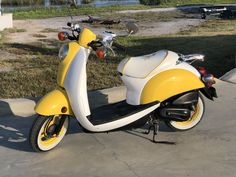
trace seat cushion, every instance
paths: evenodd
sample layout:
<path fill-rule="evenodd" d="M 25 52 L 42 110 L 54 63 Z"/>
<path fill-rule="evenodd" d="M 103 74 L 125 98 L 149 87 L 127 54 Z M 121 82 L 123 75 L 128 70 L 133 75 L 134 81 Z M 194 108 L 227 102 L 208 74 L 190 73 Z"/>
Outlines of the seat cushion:
<path fill-rule="evenodd" d="M 152 54 L 136 57 L 132 57 L 128 59 L 124 59 L 123 62 L 122 60 L 118 67 L 118 71 L 124 75 L 131 77 L 138 78 L 144 78 L 146 77 L 159 66 L 166 57 L 168 53 L 168 51 L 166 50 L 162 50 Z"/>

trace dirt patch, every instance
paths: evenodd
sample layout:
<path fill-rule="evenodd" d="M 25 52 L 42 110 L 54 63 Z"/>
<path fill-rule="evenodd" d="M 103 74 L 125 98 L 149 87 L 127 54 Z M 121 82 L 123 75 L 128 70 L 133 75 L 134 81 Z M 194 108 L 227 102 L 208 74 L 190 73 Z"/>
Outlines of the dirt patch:
<path fill-rule="evenodd" d="M 23 27 L 28 30 L 24 31 L 26 32 L 21 32 L 20 35 L 16 33 L 11 34 L 8 38 L 8 43 L 29 43 L 38 42 L 40 37 L 43 32 L 43 38 L 50 39 L 57 39 L 57 33 L 62 30 L 66 30 L 62 27 L 66 27 L 66 23 L 71 19 L 67 17 L 57 17 L 55 18 L 44 19 L 30 20 L 14 20 L 14 27 L 19 28 Z M 199 19 L 180 19 L 172 18 L 174 19 L 163 22 L 159 20 L 150 22 L 142 21 L 138 21 L 137 23 L 140 28 L 140 30 L 137 36 L 157 36 L 165 34 L 169 34 L 174 33 L 190 28 L 190 27 L 199 25 L 203 21 Z M 110 30 L 118 34 L 118 35 L 122 35 L 126 34 L 125 29 L 119 29 L 124 26 L 124 25 L 119 28 L 119 26 L 114 27 L 106 26 L 95 26 L 88 24 L 81 24 L 82 27 L 88 27 L 92 29 L 96 34 L 101 34 L 103 31 Z M 80 21 L 88 17 L 82 16 L 78 16 L 74 17 L 75 21 Z M 135 19 L 125 19 L 125 21 L 135 21 Z"/>
<path fill-rule="evenodd" d="M 9 67 L 1 67 L 0 69 L 0 73 L 5 73 L 9 72 L 13 70 L 13 68 Z"/>
<path fill-rule="evenodd" d="M 7 60 L 5 59 L 9 60 L 16 59 L 16 54 L 12 53 L 9 52 L 2 49 L 0 49 L 0 61 L 3 60 Z"/>

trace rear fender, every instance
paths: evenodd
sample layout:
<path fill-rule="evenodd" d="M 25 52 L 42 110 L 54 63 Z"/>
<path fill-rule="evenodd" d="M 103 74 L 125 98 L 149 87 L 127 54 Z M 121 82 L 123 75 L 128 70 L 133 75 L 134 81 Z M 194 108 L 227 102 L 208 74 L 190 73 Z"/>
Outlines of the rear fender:
<path fill-rule="evenodd" d="M 150 102 L 158 101 L 162 102 L 176 95 L 186 92 L 194 90 L 197 90 L 205 87 L 204 83 L 203 83 L 199 77 L 198 77 L 193 73 L 187 70 L 181 69 L 173 69 L 165 71 L 164 71 L 151 78 L 145 86 L 142 92 L 141 97 L 140 103 L 143 104 L 152 103 Z"/>

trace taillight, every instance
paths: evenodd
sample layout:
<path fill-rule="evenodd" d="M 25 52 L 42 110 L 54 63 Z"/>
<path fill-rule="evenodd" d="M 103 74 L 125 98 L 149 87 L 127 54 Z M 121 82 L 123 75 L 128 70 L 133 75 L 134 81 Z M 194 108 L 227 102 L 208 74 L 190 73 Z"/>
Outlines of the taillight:
<path fill-rule="evenodd" d="M 199 67 L 198 70 L 202 77 L 203 76 L 207 74 L 207 73 L 206 69 L 203 67 Z"/>
<path fill-rule="evenodd" d="M 213 74 L 207 74 L 207 70 L 203 67 L 199 67 L 198 70 L 201 75 L 202 80 L 205 84 L 207 87 L 211 87 L 212 85 L 216 83 L 214 78 Z"/>

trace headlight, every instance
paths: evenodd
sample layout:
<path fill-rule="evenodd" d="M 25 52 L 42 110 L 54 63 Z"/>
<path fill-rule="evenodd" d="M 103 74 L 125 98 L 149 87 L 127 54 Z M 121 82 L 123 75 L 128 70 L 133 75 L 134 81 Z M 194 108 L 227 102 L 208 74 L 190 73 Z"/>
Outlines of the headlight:
<path fill-rule="evenodd" d="M 64 45 L 60 48 L 58 56 L 60 60 L 62 60 L 66 57 L 69 50 L 69 45 Z"/>

